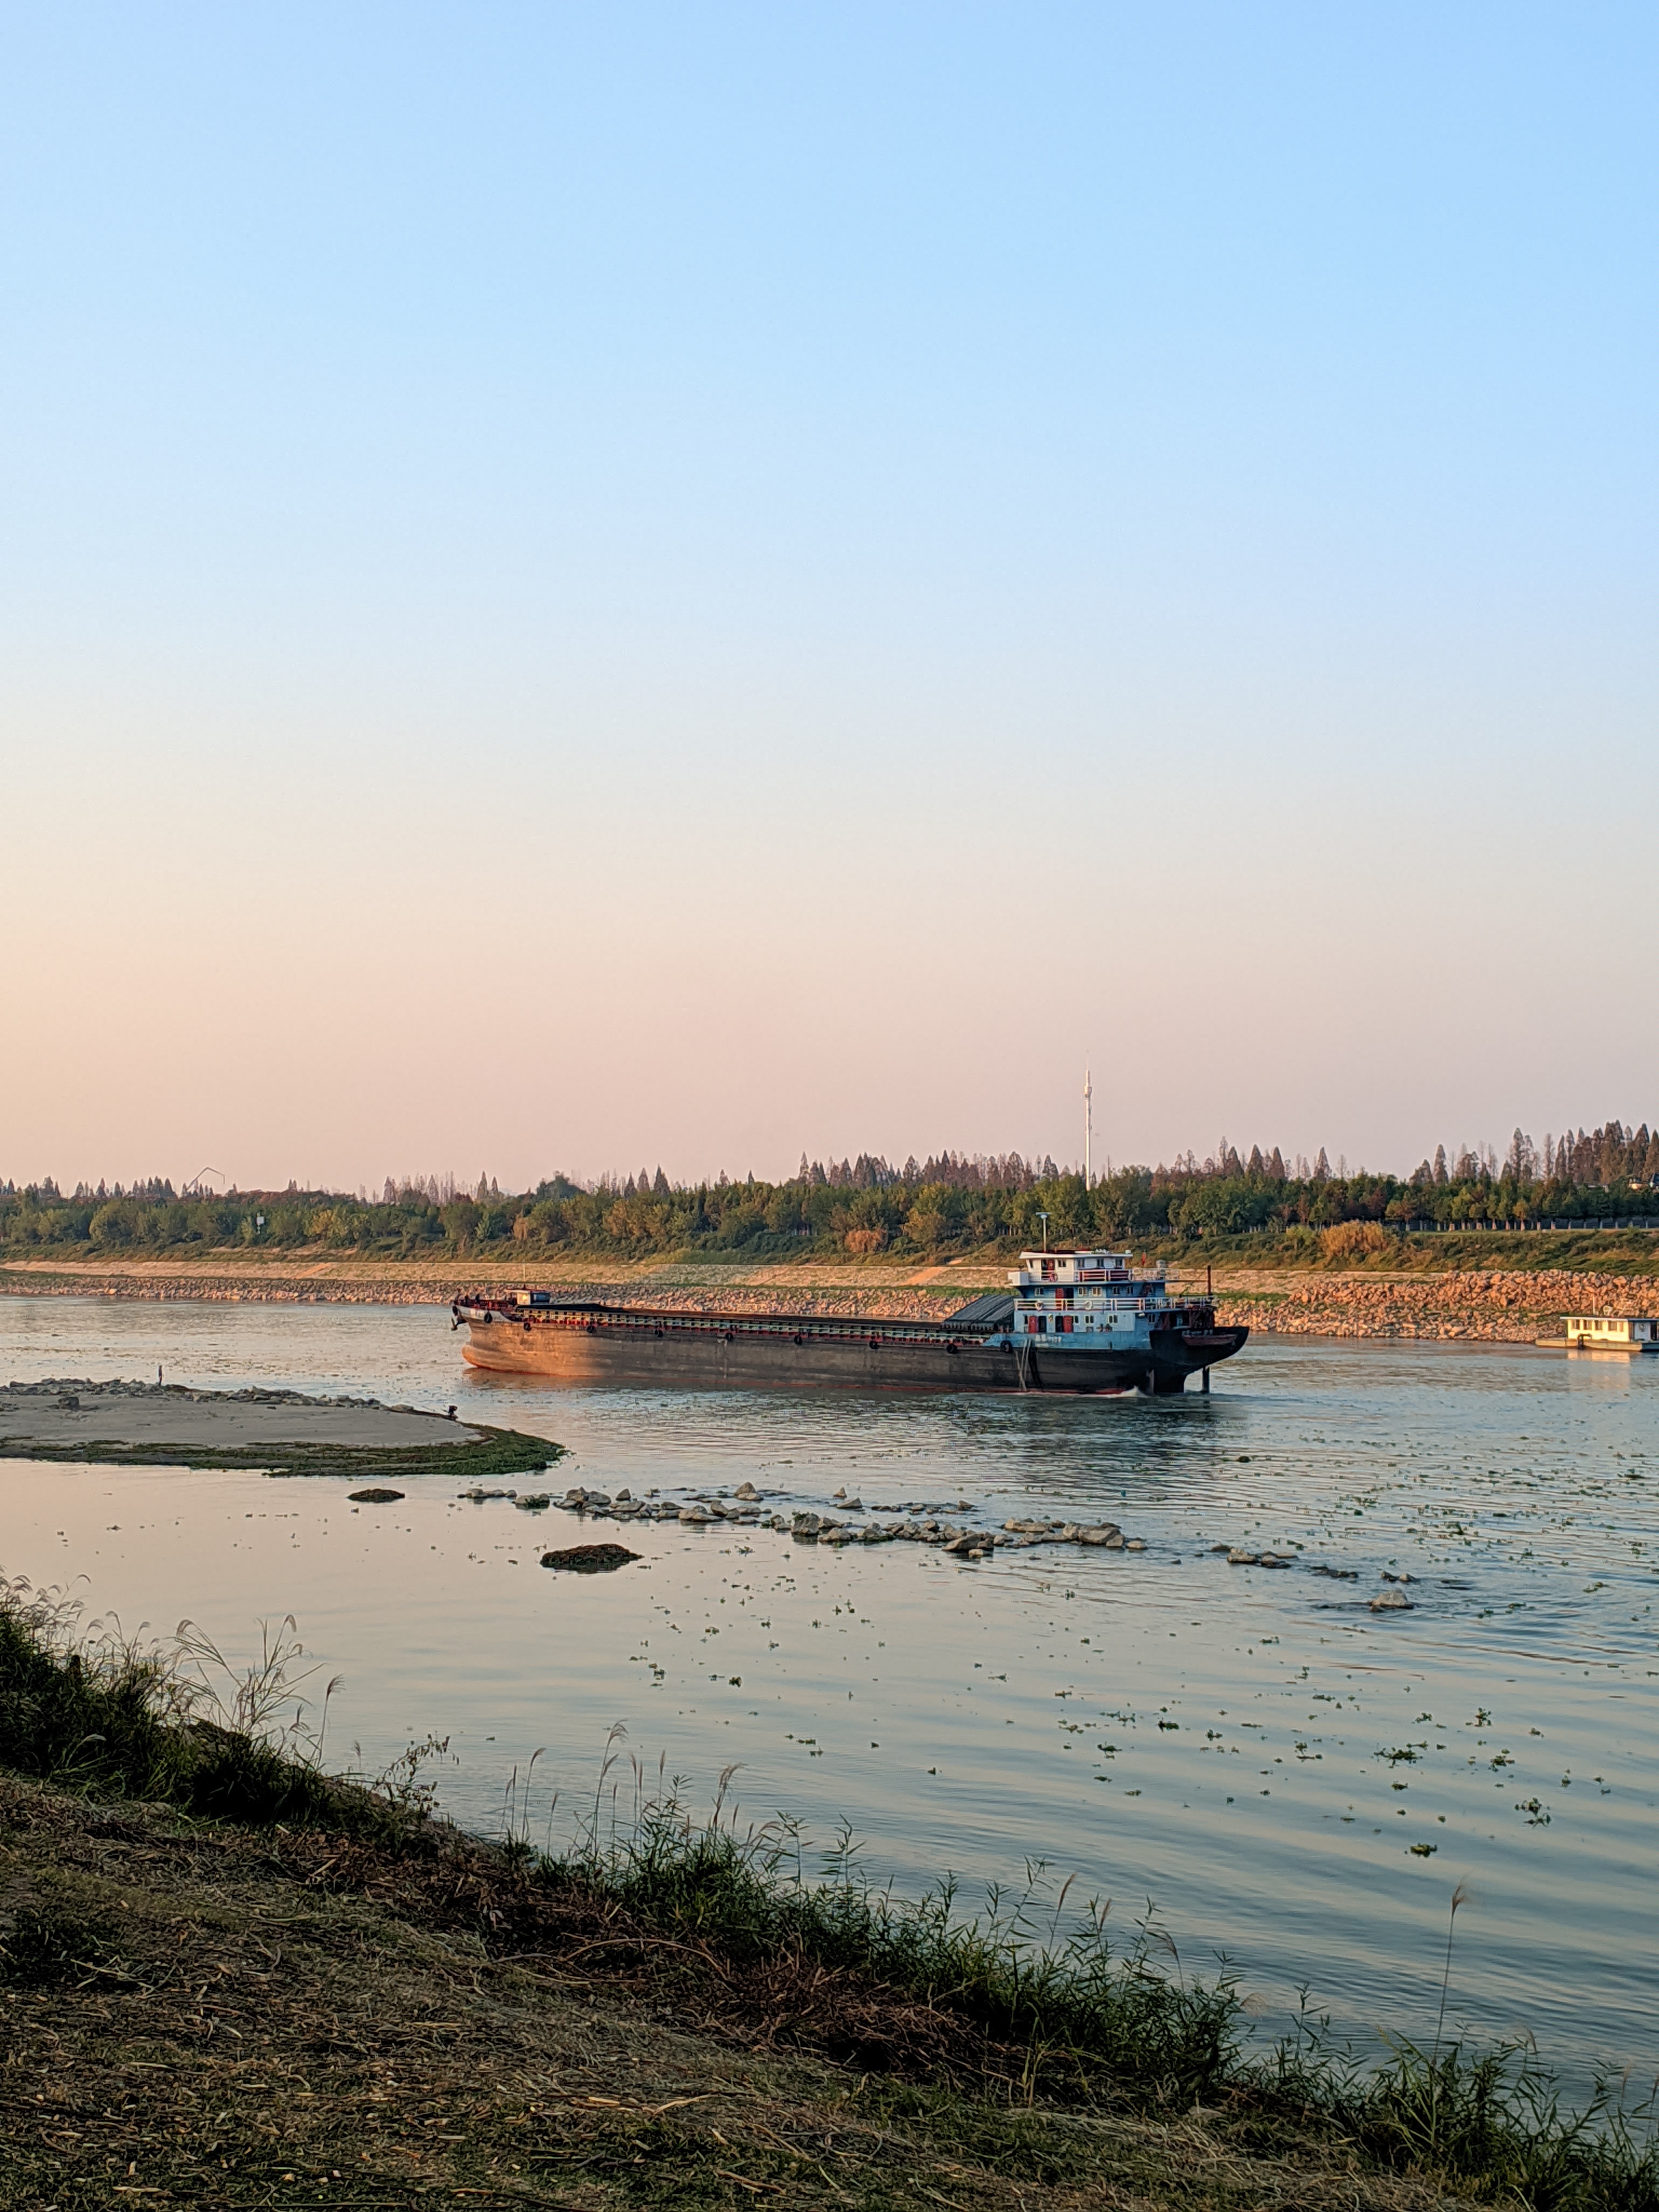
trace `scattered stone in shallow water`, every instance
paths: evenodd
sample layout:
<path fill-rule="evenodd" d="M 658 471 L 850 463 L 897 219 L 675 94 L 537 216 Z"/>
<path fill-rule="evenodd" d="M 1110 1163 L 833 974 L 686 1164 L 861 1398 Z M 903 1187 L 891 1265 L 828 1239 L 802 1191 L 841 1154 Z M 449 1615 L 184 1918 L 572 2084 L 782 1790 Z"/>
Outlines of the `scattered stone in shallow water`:
<path fill-rule="evenodd" d="M 370 1487 L 349 1494 L 349 1503 L 377 1504 L 401 1502 L 405 1495 L 401 1491 L 385 1487 Z"/>
<path fill-rule="evenodd" d="M 583 1573 L 611 1571 L 638 1559 L 639 1555 L 619 1545 L 609 1543 L 579 1546 L 543 1555 L 540 1564 L 546 1568 Z"/>
<path fill-rule="evenodd" d="M 618 1490 L 614 1502 L 604 1493 L 574 1486 L 562 1502 L 567 1510 L 606 1518 L 659 1520 L 702 1528 L 724 1523 L 738 1529 L 760 1525 L 803 1541 L 839 1547 L 850 1544 L 881 1544 L 902 1539 L 940 1548 L 958 1558 L 990 1558 L 1000 1547 L 1019 1550 L 1054 1544 L 1141 1552 L 1147 1548 L 1142 1539 L 1125 1539 L 1117 1522 L 1082 1523 L 1056 1519 L 1010 1519 L 1000 1534 L 930 1516 L 947 1508 L 899 1507 L 901 1512 L 928 1511 L 930 1518 L 872 1522 L 856 1526 L 802 1507 L 787 1513 L 764 1511 L 754 1484 L 745 1481 L 728 1494 L 691 1493 L 684 1498 L 635 1500 L 627 1490 Z M 1293 1565 L 1287 1556 L 1247 1554 L 1249 1564 Z M 843 1490 L 835 1494 L 848 1512 L 865 1512 L 862 1498 L 846 1497 Z M 507 1492 L 465 1493 L 470 1497 L 516 1496 Z M 517 1501 L 527 1510 L 539 1510 L 532 1499 Z"/>
<path fill-rule="evenodd" d="M 516 1499 L 516 1490 L 475 1487 L 459 1495 L 465 1502 L 479 1503 L 507 1499 Z"/>
<path fill-rule="evenodd" d="M 531 1512 L 539 1512 L 548 1510 L 552 1502 L 550 1493 L 531 1493 L 518 1496 L 514 1501 L 517 1510 Z"/>
<path fill-rule="evenodd" d="M 1230 1548 L 1226 1553 L 1227 1563 L 1231 1565 L 1255 1565 L 1260 1563 L 1260 1555 L 1237 1548 Z"/>
<path fill-rule="evenodd" d="M 1376 1612 L 1413 1609 L 1412 1603 L 1398 1588 L 1393 1588 L 1384 1591 L 1369 1601 L 1370 1611 Z"/>

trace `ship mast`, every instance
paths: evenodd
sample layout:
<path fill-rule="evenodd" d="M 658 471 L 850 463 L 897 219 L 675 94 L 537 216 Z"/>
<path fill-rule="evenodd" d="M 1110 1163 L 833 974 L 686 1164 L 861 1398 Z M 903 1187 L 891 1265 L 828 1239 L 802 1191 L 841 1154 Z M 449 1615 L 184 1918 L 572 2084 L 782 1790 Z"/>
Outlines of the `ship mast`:
<path fill-rule="evenodd" d="M 1092 1086 L 1091 1070 L 1085 1064 L 1085 1082 L 1083 1094 L 1085 1109 L 1085 1119 L 1084 1176 L 1085 1189 L 1091 1187 Z"/>

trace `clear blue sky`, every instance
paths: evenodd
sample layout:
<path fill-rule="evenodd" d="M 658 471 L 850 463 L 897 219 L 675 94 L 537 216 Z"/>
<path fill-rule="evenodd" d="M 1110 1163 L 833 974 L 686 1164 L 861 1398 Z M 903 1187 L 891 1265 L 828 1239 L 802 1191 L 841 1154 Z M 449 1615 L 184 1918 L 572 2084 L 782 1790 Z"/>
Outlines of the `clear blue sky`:
<path fill-rule="evenodd" d="M 1656 1112 L 1656 244 L 1659 16 L 1649 5 L 118 5 L 0 9 L 0 703 L 7 905 L 0 1175 L 191 1173 L 354 1183 L 397 1171 L 786 1170 L 801 1151 L 1078 1150 L 1082 1061 L 1093 1058 L 1099 1148 L 1121 1160 L 1256 1140 L 1407 1168 L 1431 1146 Z"/>

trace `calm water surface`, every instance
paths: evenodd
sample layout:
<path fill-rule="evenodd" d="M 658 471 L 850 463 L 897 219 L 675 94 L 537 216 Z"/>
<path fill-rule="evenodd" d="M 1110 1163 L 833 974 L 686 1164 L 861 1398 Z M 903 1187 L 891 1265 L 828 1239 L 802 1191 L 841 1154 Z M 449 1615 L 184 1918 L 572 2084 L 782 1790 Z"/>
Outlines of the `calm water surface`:
<path fill-rule="evenodd" d="M 325 1674 L 344 1676 L 328 1721 L 333 1753 L 379 1769 L 414 1738 L 448 1735 L 443 1801 L 469 1825 L 499 1828 L 508 1779 L 536 1751 L 532 1832 L 556 1838 L 592 1797 L 608 1731 L 707 1804 L 728 1765 L 746 1816 L 795 1818 L 823 1844 L 850 1822 L 871 1871 L 914 1891 L 950 1869 L 973 1888 L 1043 1860 L 1131 1927 L 1151 1906 L 1189 1968 L 1231 1960 L 1271 2029 L 1301 1986 L 1347 2031 L 1432 2034 L 1449 1898 L 1462 1881 L 1453 2008 L 1480 2036 L 1526 2033 L 1577 2081 L 1598 2064 L 1659 2070 L 1656 1650 L 1659 1364 L 1485 1347 L 1257 1340 L 1205 1399 L 1054 1401 L 581 1389 L 465 1373 L 442 1310 L 129 1304 L 0 1299 L 0 1377 L 137 1376 L 221 1388 L 258 1381 L 443 1406 L 560 1440 L 571 1449 L 550 1486 L 715 1490 L 750 1479 L 772 1500 L 824 1507 L 842 1486 L 872 1508 L 962 1499 L 994 1522 L 1029 1512 L 1116 1519 L 1149 1545 L 1143 1555 L 1047 1549 L 967 1565 L 907 1544 L 850 1553 L 799 1546 L 769 1531 L 633 1527 L 641 1565 L 592 1581 L 542 1572 L 538 1554 L 572 1522 L 458 1502 L 453 1481 L 414 1480 L 399 1507 L 354 1510 L 342 1481 L 4 1463 L 0 1570 L 78 1588 L 92 1610 L 167 1629 L 187 1614 L 235 1656 L 252 1651 L 260 1620 L 294 1613 Z M 1229 1567 L 1211 1545 L 1297 1548 L 1295 1571 Z M 1412 1612 L 1371 1615 L 1383 1572 L 1411 1576 Z"/>

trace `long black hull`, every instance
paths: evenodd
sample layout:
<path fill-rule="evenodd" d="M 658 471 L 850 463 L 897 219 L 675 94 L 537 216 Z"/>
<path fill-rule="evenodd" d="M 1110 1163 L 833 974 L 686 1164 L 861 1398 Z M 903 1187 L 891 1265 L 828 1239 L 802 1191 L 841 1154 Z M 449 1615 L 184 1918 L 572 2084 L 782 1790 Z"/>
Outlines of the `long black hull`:
<path fill-rule="evenodd" d="M 462 1356 L 471 1365 L 493 1371 L 543 1375 L 577 1382 L 605 1381 L 770 1387 L 841 1387 L 860 1390 L 931 1389 L 1086 1395 L 1139 1390 L 1159 1396 L 1180 1394 L 1190 1376 L 1237 1352 L 1249 1335 L 1246 1328 L 1155 1329 L 1146 1349 L 1084 1348 L 1074 1340 L 988 1338 L 942 1323 L 831 1321 L 783 1315 L 723 1316 L 603 1306 L 523 1308 L 483 1300 L 458 1302 L 454 1320 L 469 1329 Z"/>

